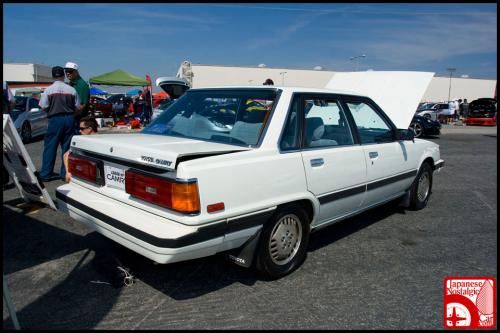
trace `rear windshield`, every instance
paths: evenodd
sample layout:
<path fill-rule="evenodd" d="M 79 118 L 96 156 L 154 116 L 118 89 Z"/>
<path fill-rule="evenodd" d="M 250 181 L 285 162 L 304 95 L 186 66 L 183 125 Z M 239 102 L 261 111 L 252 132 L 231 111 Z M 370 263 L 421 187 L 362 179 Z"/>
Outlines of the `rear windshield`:
<path fill-rule="evenodd" d="M 247 146 L 257 145 L 263 132 L 264 127 L 270 117 L 271 111 L 276 101 L 276 89 L 222 89 L 204 90 L 189 90 L 141 132 L 148 134 L 165 135 Z"/>

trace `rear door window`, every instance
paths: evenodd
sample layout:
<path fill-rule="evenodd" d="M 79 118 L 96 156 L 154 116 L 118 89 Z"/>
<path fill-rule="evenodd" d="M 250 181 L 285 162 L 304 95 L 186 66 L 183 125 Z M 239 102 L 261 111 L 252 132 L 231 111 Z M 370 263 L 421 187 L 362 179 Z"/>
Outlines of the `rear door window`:
<path fill-rule="evenodd" d="M 348 108 L 354 119 L 360 138 L 361 144 L 369 144 L 389 142 L 395 141 L 392 128 L 388 122 L 376 111 L 374 107 L 367 103 L 361 101 L 359 102 L 350 101 L 346 103 Z"/>

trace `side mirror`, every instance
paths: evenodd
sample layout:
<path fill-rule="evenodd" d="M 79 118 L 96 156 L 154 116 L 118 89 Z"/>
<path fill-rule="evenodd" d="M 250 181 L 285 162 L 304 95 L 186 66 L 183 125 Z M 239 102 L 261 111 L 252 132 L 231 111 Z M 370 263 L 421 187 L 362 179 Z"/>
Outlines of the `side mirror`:
<path fill-rule="evenodd" d="M 397 140 L 400 141 L 407 141 L 405 140 L 411 141 L 409 140 L 414 141 L 415 134 L 413 130 L 411 129 L 398 129 L 397 132 Z"/>
<path fill-rule="evenodd" d="M 30 112 L 36 112 L 40 111 L 40 108 L 32 108 L 31 107 Z"/>

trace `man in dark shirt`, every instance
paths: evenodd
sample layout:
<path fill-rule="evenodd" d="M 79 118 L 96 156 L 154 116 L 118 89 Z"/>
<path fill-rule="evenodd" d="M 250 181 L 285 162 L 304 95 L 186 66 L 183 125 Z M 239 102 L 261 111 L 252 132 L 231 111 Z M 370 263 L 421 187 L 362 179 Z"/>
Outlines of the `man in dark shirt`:
<path fill-rule="evenodd" d="M 67 62 L 64 69 L 70 85 L 77 91 L 80 101 L 80 105 L 77 109 L 75 113 L 75 133 L 79 135 L 79 127 L 80 119 L 87 116 L 89 111 L 89 102 L 90 90 L 88 85 L 81 77 L 78 70 L 79 66 L 75 63 L 71 62 Z"/>
<path fill-rule="evenodd" d="M 463 103 L 461 105 L 462 114 L 463 118 L 463 122 L 466 123 L 466 120 L 468 116 L 469 110 L 469 104 L 467 100 L 468 99 L 464 99 Z"/>
<path fill-rule="evenodd" d="M 65 153 L 69 148 L 71 140 L 74 133 L 74 113 L 80 102 L 76 90 L 64 82 L 64 70 L 61 66 L 52 67 L 52 76 L 55 81 L 52 85 L 47 88 L 41 96 L 39 106 L 47 113 L 48 125 L 44 140 L 44 146 L 42 166 L 40 176 L 43 181 L 49 181 L 57 178 L 53 172 L 58 146 L 61 145 L 61 159 Z M 64 181 L 66 171 L 63 163 L 61 163 L 60 176 Z"/>

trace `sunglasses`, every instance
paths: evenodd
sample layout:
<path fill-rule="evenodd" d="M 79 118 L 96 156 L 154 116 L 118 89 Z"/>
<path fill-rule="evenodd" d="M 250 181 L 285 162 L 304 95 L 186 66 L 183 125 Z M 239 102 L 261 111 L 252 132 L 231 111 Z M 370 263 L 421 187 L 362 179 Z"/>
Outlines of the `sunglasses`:
<path fill-rule="evenodd" d="M 74 73 L 74 70 L 66 70 L 64 71 L 68 74 L 70 74 Z"/>
<path fill-rule="evenodd" d="M 80 127 L 79 129 L 82 131 L 90 127 Z"/>

